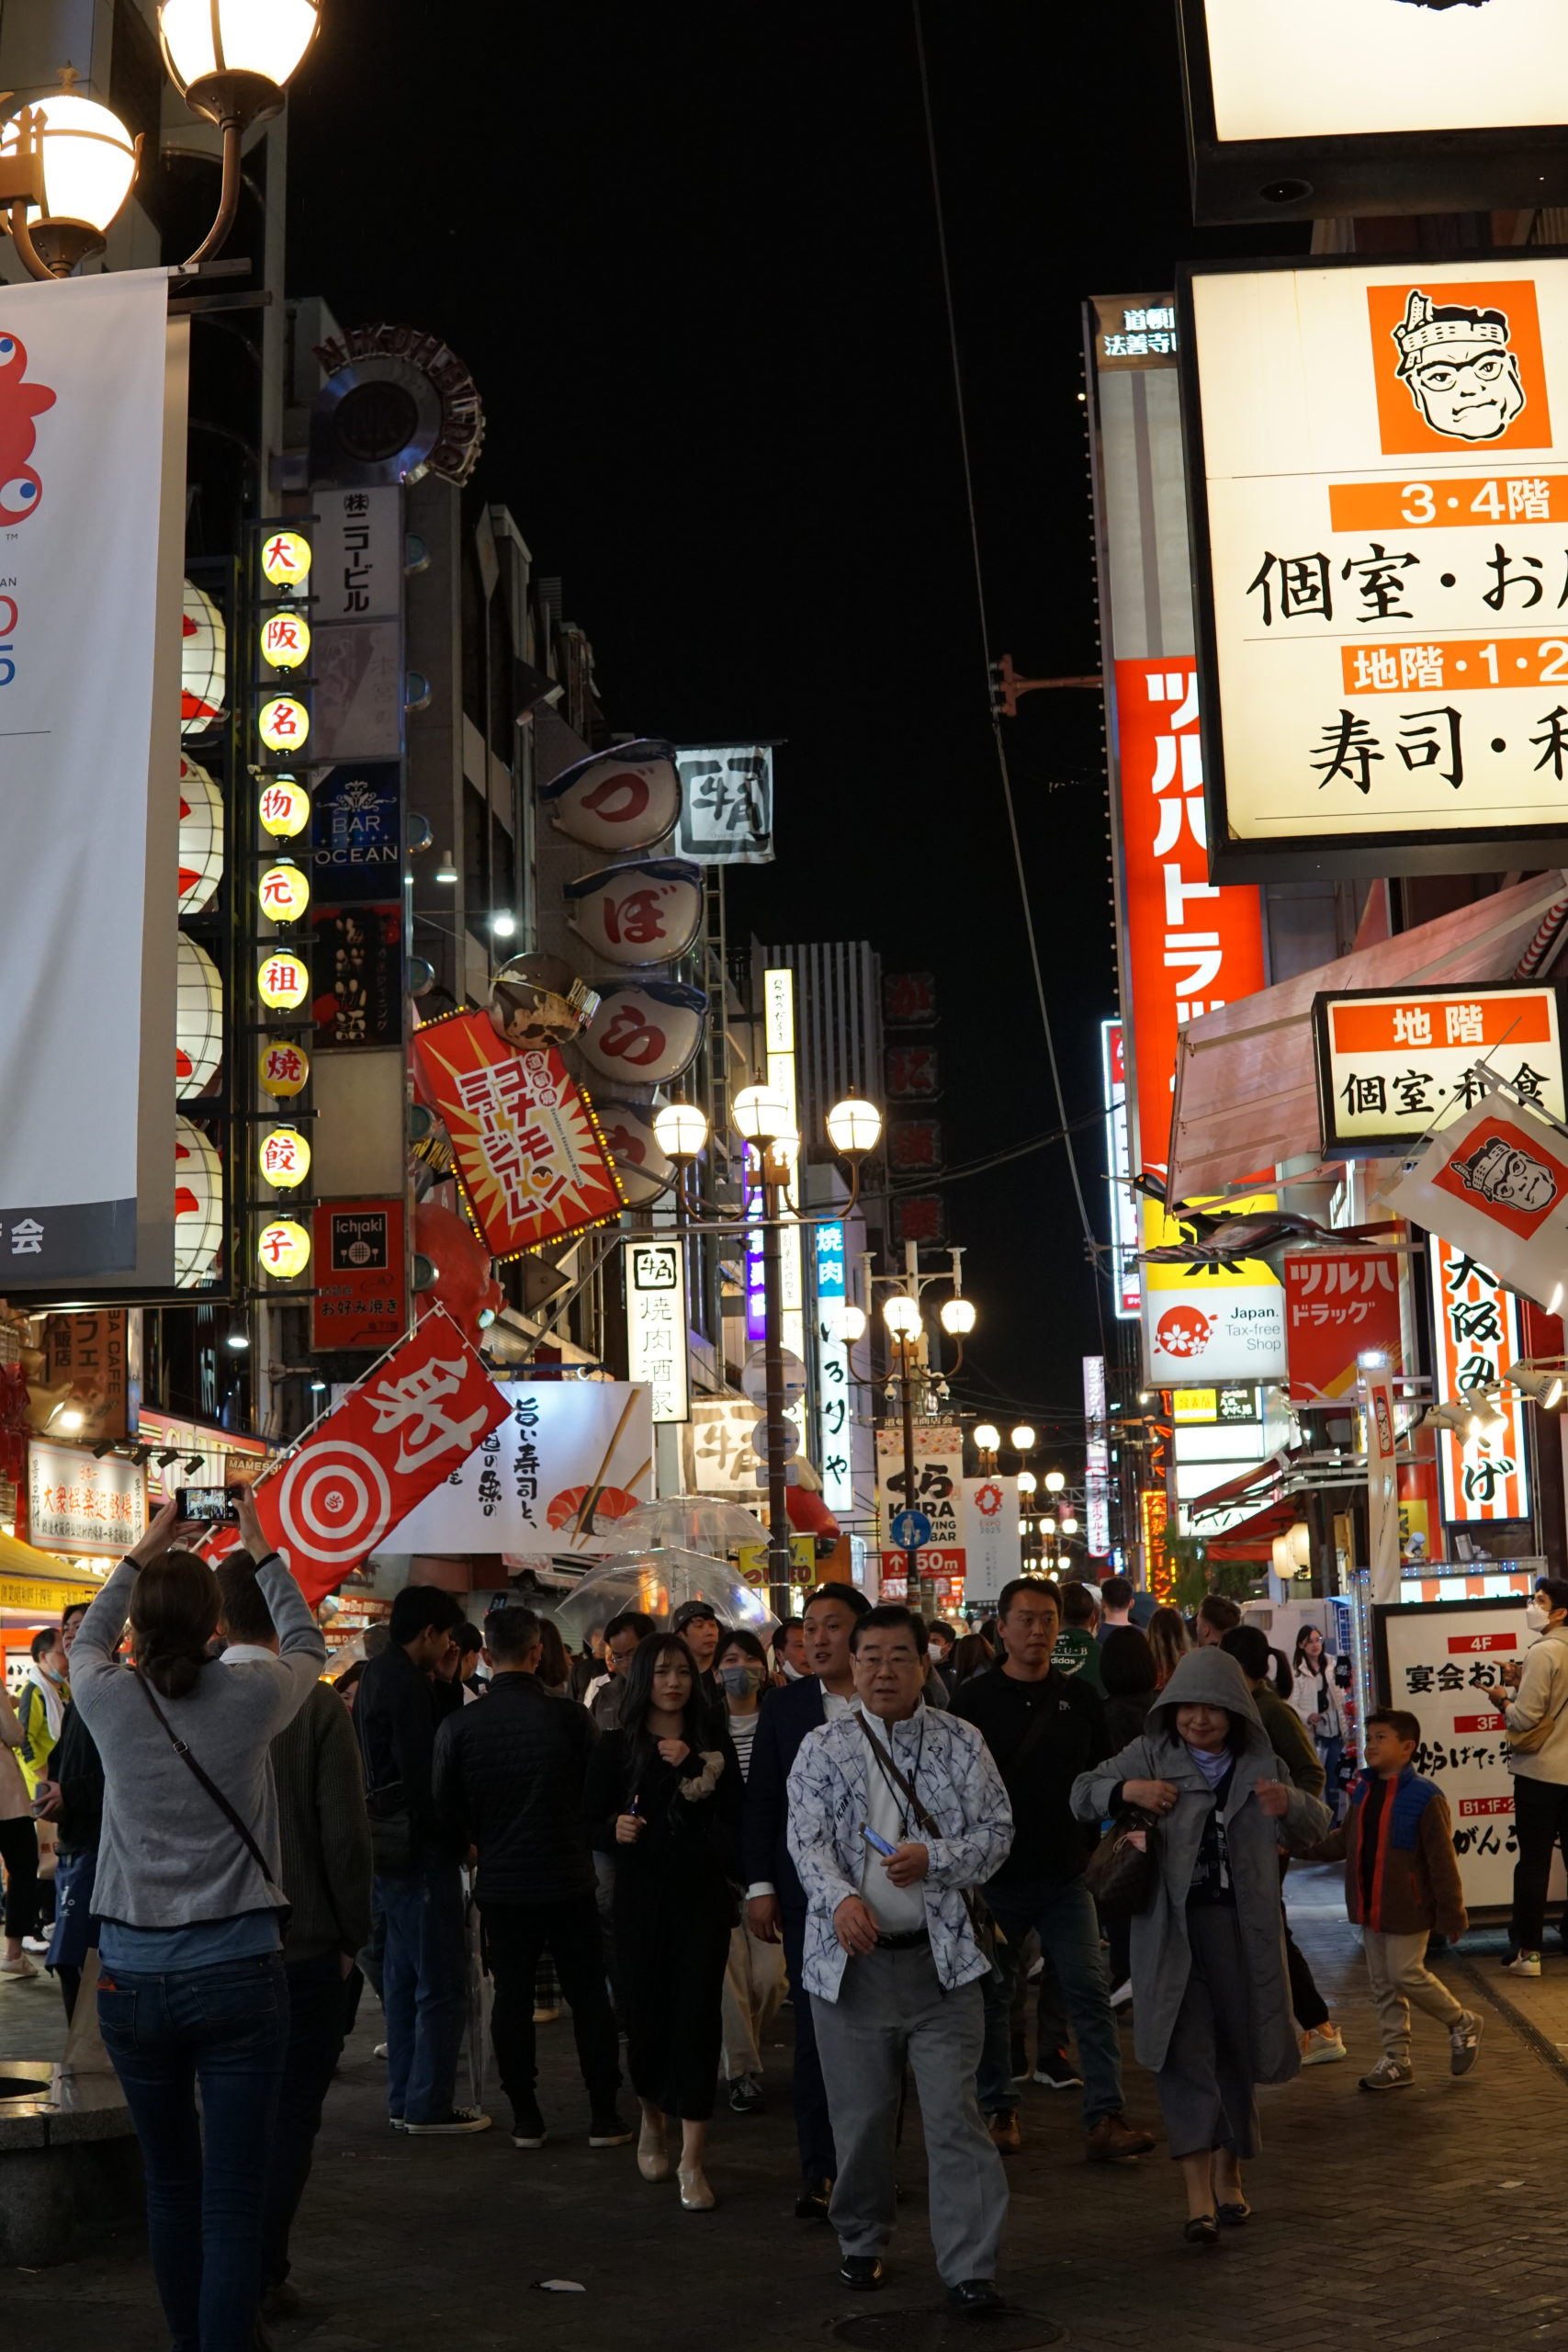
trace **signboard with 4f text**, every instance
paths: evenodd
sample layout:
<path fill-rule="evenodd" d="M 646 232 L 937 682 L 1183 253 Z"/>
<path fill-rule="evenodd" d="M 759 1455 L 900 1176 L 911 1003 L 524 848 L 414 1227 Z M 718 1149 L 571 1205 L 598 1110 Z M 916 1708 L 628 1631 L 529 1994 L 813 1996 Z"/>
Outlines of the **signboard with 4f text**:
<path fill-rule="evenodd" d="M 1506 983 L 1445 990 L 1359 991 L 1314 998 L 1314 1025 L 1325 1156 L 1390 1156 L 1478 1104 L 1486 1090 L 1475 1069 L 1483 1061 L 1523 1100 L 1540 1102 L 1554 1119 L 1565 1116 L 1561 1010 L 1558 989 Z"/>
<path fill-rule="evenodd" d="M 1228 878 L 1519 867 L 1560 862 L 1568 757 L 1568 259 L 1487 255 L 1425 267 L 1358 262 L 1206 268 L 1190 273 L 1187 414 L 1196 524 L 1211 853 L 1215 872 Z"/>

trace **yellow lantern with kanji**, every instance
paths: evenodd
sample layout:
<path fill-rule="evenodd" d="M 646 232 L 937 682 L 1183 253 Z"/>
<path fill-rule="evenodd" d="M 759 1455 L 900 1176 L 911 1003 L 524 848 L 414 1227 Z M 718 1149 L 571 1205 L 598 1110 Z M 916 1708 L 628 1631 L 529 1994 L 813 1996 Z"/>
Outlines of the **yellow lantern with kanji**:
<path fill-rule="evenodd" d="M 291 1190 L 303 1183 L 309 1172 L 311 1158 L 310 1143 L 303 1134 L 291 1127 L 278 1127 L 270 1131 L 263 1137 L 259 1148 L 260 1171 L 264 1179 L 277 1190 Z"/>
<path fill-rule="evenodd" d="M 299 1274 L 309 1263 L 311 1252 L 310 1236 L 303 1226 L 291 1219 L 277 1219 L 265 1226 L 257 1238 L 258 1261 L 265 1272 L 281 1279 Z"/>
<path fill-rule="evenodd" d="M 299 956 L 288 951 L 277 950 L 265 956 L 258 969 L 257 989 L 263 1002 L 272 1010 L 292 1010 L 305 1001 L 310 990 L 310 975 L 307 966 Z"/>
<path fill-rule="evenodd" d="M 298 1095 L 309 1082 L 310 1067 L 309 1054 L 303 1046 L 280 1040 L 273 1040 L 264 1046 L 259 1060 L 258 1078 L 261 1088 L 275 1099 L 287 1099 Z"/>
<path fill-rule="evenodd" d="M 301 667 L 308 659 L 312 637 L 304 615 L 291 611 L 270 613 L 264 618 L 260 633 L 260 650 L 264 662 L 274 670 L 290 670 Z"/>
<path fill-rule="evenodd" d="M 269 531 L 264 538 L 262 546 L 262 569 L 268 582 L 276 587 L 298 587 L 309 577 L 311 562 L 311 549 L 309 540 L 298 531 L 281 528 Z"/>
<path fill-rule="evenodd" d="M 288 863 L 271 866 L 262 875 L 258 886 L 258 898 L 262 912 L 281 923 L 299 921 L 310 903 L 310 888 L 308 875 L 299 865 Z"/>
<path fill-rule="evenodd" d="M 310 821 L 311 804 L 310 793 L 291 776 L 278 776 L 268 781 L 259 796 L 258 817 L 263 829 L 275 838 L 293 838 L 301 832 Z"/>
<path fill-rule="evenodd" d="M 302 749 L 310 731 L 310 713 L 304 703 L 293 695 L 278 695 L 262 704 L 257 719 L 258 733 L 265 747 L 275 752 L 288 753 Z"/>

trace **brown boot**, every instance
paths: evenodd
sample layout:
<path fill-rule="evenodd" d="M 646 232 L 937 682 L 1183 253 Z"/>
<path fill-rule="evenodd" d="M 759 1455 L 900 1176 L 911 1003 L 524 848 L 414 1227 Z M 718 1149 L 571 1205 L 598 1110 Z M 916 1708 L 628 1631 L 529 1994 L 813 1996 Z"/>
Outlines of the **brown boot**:
<path fill-rule="evenodd" d="M 1019 2118 L 1016 2110 L 1003 2110 L 991 2115 L 987 2119 L 987 2130 L 993 2144 L 1003 2154 L 1016 2153 L 1021 2148 L 1021 2138 Z"/>
<path fill-rule="evenodd" d="M 1156 2145 L 1153 2134 L 1131 2127 L 1120 2113 L 1101 2117 L 1086 2136 L 1086 2159 L 1092 2162 L 1117 2162 L 1150 2152 Z"/>

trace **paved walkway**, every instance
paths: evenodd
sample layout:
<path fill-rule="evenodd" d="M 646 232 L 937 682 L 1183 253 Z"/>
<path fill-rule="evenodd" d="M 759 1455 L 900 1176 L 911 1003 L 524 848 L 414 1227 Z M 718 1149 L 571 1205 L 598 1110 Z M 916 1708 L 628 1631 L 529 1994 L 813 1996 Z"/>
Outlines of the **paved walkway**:
<path fill-rule="evenodd" d="M 1025 2149 L 1009 2163 L 1014 2200 L 1002 2284 L 1019 2303 L 1057 2324 L 1078 2352 L 1518 2352 L 1518 2346 L 1568 2346 L 1568 2245 L 1560 2195 L 1568 2147 L 1568 1963 L 1551 1959 L 1539 1985 L 1499 1976 L 1500 1937 L 1473 1937 L 1441 1970 L 1487 2018 L 1480 2062 L 1467 2081 L 1450 2080 L 1446 2036 L 1427 2019 L 1416 2019 L 1416 2087 L 1376 2099 L 1356 2088 L 1377 2047 L 1358 1941 L 1344 1921 L 1335 1872 L 1298 1871 L 1291 1881 L 1298 1934 L 1352 2047 L 1351 2064 L 1319 2068 L 1264 2097 L 1265 2156 L 1247 2175 L 1256 2219 L 1211 2255 L 1182 2244 L 1180 2184 L 1161 2155 L 1120 2169 L 1086 2166 L 1070 2098 L 1031 2086 L 1024 2094 Z M 794 2165 L 783 2039 L 763 2118 L 717 2120 L 709 2171 L 721 2202 L 713 2215 L 683 2214 L 673 2188 L 644 2185 L 627 2151 L 589 2152 L 566 2019 L 542 2031 L 545 2111 L 560 2136 L 537 2155 L 516 2151 L 501 2130 L 470 2141 L 416 2143 L 387 2133 L 371 2028 L 355 2034 L 334 2093 L 294 2248 L 306 2313 L 276 2331 L 280 2352 L 457 2352 L 526 2342 L 545 2352 L 596 2352 L 618 2343 L 665 2352 L 738 2352 L 738 2346 L 824 2346 L 840 2320 L 887 2319 L 897 2352 L 987 2338 L 975 2323 L 927 2323 L 938 2298 L 925 2231 L 923 2160 L 911 2130 L 902 2221 L 881 2297 L 850 2298 L 837 2290 L 829 2233 L 790 2215 Z M 8 2342 L 51 2343 L 62 2352 L 162 2352 L 165 2343 L 141 2249 L 127 2242 L 51 2274 L 0 2273 L 0 2314 Z M 16 2057 L 57 2054 L 59 1999 L 46 1981 L 0 1990 L 0 2052 Z M 1129 2054 L 1129 2108 L 1153 2120 L 1156 2104 Z M 997 2352 L 1045 2340 L 1043 2330 L 1010 2328 L 988 2337 Z M 581 2296 L 536 2291 L 549 2278 L 581 2281 Z"/>

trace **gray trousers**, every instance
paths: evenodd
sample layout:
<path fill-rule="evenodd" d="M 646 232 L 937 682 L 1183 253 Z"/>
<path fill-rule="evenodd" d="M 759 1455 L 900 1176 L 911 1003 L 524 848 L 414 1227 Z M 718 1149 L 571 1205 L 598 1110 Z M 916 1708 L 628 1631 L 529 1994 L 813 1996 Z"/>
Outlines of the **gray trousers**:
<path fill-rule="evenodd" d="M 978 1981 L 944 1993 L 927 1944 L 907 1951 L 879 1951 L 849 1959 L 836 2003 L 811 1995 L 812 2017 L 829 2100 L 839 2167 L 829 2213 L 844 2256 L 875 2256 L 892 2236 L 896 2216 L 895 2167 L 896 2131 L 905 2061 L 913 2068 L 928 2160 L 931 2231 L 940 2275 L 946 2285 L 993 2277 L 1010 2197 L 1003 2165 L 980 2117 L 975 2082 L 984 2035 L 984 2002 Z"/>
<path fill-rule="evenodd" d="M 1191 1968 L 1156 2085 L 1172 2159 L 1224 2149 L 1243 2161 L 1260 2154 L 1260 2141 L 1250 2039 L 1251 1992 L 1235 1909 L 1227 1905 L 1194 1904 L 1185 1912 Z"/>

